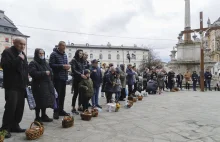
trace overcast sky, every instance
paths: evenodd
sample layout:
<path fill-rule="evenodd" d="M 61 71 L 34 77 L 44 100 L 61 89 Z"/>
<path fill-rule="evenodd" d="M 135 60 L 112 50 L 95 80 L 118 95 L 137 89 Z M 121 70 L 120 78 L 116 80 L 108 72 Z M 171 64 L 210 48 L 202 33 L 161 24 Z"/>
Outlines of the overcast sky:
<path fill-rule="evenodd" d="M 180 31 L 184 29 L 184 0 L 0 0 L 0 9 L 5 11 L 5 14 L 17 25 L 22 25 L 26 26 L 60 30 L 65 31 L 88 33 L 107 35 L 126 37 L 134 37 L 147 38 L 145 39 L 132 39 L 105 37 L 82 35 L 70 33 L 55 32 L 24 28 L 18 26 L 19 30 L 24 34 L 31 36 L 28 40 L 28 54 L 33 55 L 34 49 L 38 47 L 42 48 L 46 48 L 46 52 L 49 54 L 57 43 L 61 40 L 67 41 L 77 44 L 77 43 L 102 44 L 107 44 L 108 41 L 113 45 L 129 45 L 133 46 L 135 44 L 139 46 L 146 45 L 156 49 L 155 50 L 160 56 L 163 61 L 169 61 L 170 51 L 177 42 L 177 37 Z M 199 12 L 204 11 L 204 26 L 209 16 L 212 23 L 220 17 L 220 12 L 219 8 L 220 2 L 219 0 L 191 0 L 191 16 L 192 28 L 199 28 Z M 167 40 L 157 40 L 159 39 L 169 39 Z M 149 40 L 151 39 L 158 39 L 156 40 Z"/>

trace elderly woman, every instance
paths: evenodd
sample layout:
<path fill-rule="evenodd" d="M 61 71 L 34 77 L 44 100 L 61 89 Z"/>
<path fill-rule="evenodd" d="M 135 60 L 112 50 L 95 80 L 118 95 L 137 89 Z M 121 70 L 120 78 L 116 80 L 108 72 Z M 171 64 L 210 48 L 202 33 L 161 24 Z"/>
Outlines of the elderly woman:
<path fill-rule="evenodd" d="M 112 103 L 112 94 L 115 93 L 114 86 L 115 88 L 116 78 L 116 71 L 114 67 L 112 67 L 114 66 L 110 67 L 109 71 L 106 75 L 105 91 L 106 95 L 106 99 L 107 103 Z"/>
<path fill-rule="evenodd" d="M 54 94 L 54 87 L 52 81 L 52 71 L 48 63 L 46 62 L 45 57 L 45 53 L 43 49 L 36 48 L 38 49 L 35 50 L 34 61 L 30 62 L 29 67 L 29 74 L 32 78 L 32 90 L 36 105 L 35 112 L 36 112 L 36 116 L 35 121 L 37 121 L 41 123 L 44 122 L 52 122 L 53 120 L 46 115 L 46 108 L 53 108 L 55 99 Z M 41 112 L 41 118 L 40 115 L 40 110 Z"/>

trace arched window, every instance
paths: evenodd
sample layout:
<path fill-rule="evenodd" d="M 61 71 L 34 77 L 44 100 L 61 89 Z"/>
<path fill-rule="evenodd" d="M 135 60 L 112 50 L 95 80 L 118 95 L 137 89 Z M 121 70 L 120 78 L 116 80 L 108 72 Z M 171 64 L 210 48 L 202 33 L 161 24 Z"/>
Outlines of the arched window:
<path fill-rule="evenodd" d="M 90 59 L 93 59 L 93 54 L 90 54 Z"/>
<path fill-rule="evenodd" d="M 111 59 L 111 54 L 108 54 L 108 59 Z"/>
<path fill-rule="evenodd" d="M 99 59 L 103 59 L 103 55 L 101 53 L 99 56 Z"/>
<path fill-rule="evenodd" d="M 117 55 L 117 59 L 120 59 L 120 55 L 118 53 Z"/>

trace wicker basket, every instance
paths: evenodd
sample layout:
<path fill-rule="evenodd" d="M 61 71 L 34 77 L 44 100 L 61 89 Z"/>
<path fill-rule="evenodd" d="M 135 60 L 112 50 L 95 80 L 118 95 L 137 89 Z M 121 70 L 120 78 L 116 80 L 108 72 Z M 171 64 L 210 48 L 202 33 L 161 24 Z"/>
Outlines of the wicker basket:
<path fill-rule="evenodd" d="M 33 123 L 31 124 L 29 129 L 27 129 L 25 133 L 28 140 L 34 140 L 38 138 L 43 135 L 44 131 L 44 127 L 38 122 L 31 122 Z M 32 127 L 32 125 L 35 123 L 39 124 L 37 125 L 39 126 L 36 126 Z"/>
<path fill-rule="evenodd" d="M 85 110 L 84 112 L 80 114 L 82 120 L 89 121 L 90 121 L 92 117 L 92 113 L 90 112 L 88 111 L 90 110 Z"/>
<path fill-rule="evenodd" d="M 180 90 L 179 89 L 178 87 L 174 87 L 174 89 L 176 92 Z"/>
<path fill-rule="evenodd" d="M 129 101 L 127 105 L 128 108 L 131 108 L 133 105 L 133 101 Z"/>
<path fill-rule="evenodd" d="M 93 117 L 98 117 L 98 110 L 96 109 L 92 109 L 91 112 Z"/>
<path fill-rule="evenodd" d="M 4 136 L 0 136 L 0 142 L 4 142 Z"/>
<path fill-rule="evenodd" d="M 133 99 L 133 102 L 137 102 L 137 98 L 135 96 Z"/>
<path fill-rule="evenodd" d="M 74 124 L 74 118 L 71 116 L 65 116 L 62 121 L 62 127 L 64 128 L 68 128 L 73 126 Z"/>
<path fill-rule="evenodd" d="M 132 96 L 128 96 L 128 100 L 133 101 L 133 97 Z"/>
<path fill-rule="evenodd" d="M 142 101 L 143 97 L 144 96 L 138 96 L 138 100 L 141 101 Z"/>

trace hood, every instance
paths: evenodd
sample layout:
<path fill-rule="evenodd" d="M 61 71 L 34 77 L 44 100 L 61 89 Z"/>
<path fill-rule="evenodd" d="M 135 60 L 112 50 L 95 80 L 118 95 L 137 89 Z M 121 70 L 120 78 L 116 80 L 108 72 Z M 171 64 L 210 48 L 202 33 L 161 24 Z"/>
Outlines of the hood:
<path fill-rule="evenodd" d="M 45 61 L 45 57 L 44 59 L 40 59 L 39 56 L 39 51 L 42 50 L 44 51 L 44 57 L 45 55 L 45 51 L 44 50 L 40 48 L 36 48 L 35 51 L 34 56 L 34 60 L 39 63 L 44 63 Z"/>

